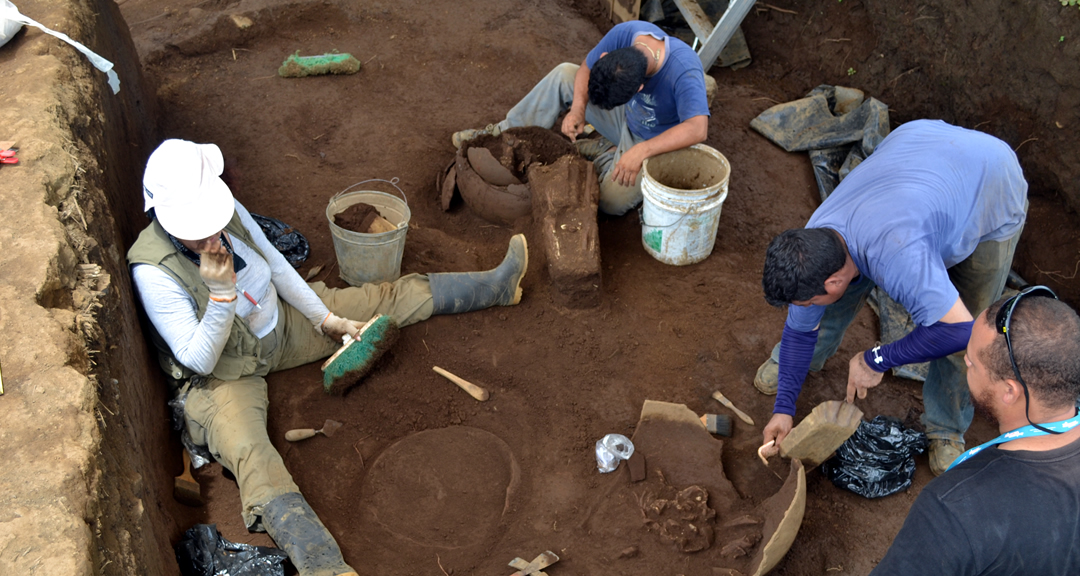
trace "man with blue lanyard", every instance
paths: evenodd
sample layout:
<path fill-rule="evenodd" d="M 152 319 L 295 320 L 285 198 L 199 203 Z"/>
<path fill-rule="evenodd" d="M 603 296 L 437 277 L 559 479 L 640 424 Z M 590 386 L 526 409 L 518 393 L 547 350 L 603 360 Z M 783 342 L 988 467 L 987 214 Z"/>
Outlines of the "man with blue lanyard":
<path fill-rule="evenodd" d="M 558 65 L 515 106 L 501 122 L 483 128 L 459 131 L 451 137 L 455 148 L 482 134 L 497 135 L 511 127 L 538 126 L 550 129 L 565 111 L 560 130 L 576 144 L 580 153 L 593 162 L 600 182 L 599 210 L 612 215 L 622 215 L 641 202 L 640 173 L 643 161 L 648 158 L 703 142 L 707 138 L 709 112 L 703 68 L 697 55 L 691 47 L 648 22 L 631 21 L 614 26 L 579 65 L 568 63 Z M 595 128 L 603 138 L 577 141 L 587 123 Z"/>
<path fill-rule="evenodd" d="M 773 417 L 763 430 L 764 442 L 779 444 L 791 429 L 797 399 L 808 370 L 821 370 L 826 360 L 837 351 L 844 333 L 876 284 L 908 310 L 917 326 L 909 335 L 893 343 L 859 352 L 849 362 L 847 401 L 852 402 L 880 382 L 886 369 L 911 363 L 932 362 L 923 389 L 925 411 L 922 418 L 930 443 L 930 466 L 939 475 L 964 450 L 964 435 L 973 417 L 961 353 L 969 339 L 973 310 L 981 310 L 1001 296 L 1025 219 L 1027 186 L 1014 151 L 998 138 L 938 121 L 920 120 L 901 125 L 880 143 L 874 153 L 854 169 L 814 213 L 803 229 L 789 230 L 776 237 L 768 247 L 762 280 L 766 299 L 775 306 L 790 305 L 780 342 L 759 370 L 753 384 L 763 393 L 776 395 Z"/>
<path fill-rule="evenodd" d="M 1008 575 L 1080 575 L 1080 420 L 1075 403 L 1080 392 L 1080 316 L 1041 285 L 991 305 L 974 323 L 966 357 L 968 387 L 976 410 L 997 424 L 1002 436 L 962 455 L 946 474 L 929 482 L 916 499 L 900 532 L 872 576 L 932 574 L 1001 576 Z"/>

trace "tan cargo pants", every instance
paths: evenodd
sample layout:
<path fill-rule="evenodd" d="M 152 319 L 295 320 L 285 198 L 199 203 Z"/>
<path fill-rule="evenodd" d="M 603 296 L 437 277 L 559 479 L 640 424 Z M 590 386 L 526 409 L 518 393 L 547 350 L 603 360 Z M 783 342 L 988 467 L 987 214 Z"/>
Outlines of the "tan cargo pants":
<path fill-rule="evenodd" d="M 267 434 L 267 384 L 263 377 L 270 372 L 288 369 L 328 357 L 340 347 L 340 342 L 319 334 L 303 314 L 279 298 L 279 319 L 274 331 L 262 339 L 262 365 L 256 374 L 231 381 L 225 381 L 210 377 L 193 386 L 186 386 L 185 417 L 187 431 L 196 444 L 207 446 L 212 455 L 234 474 L 239 485 L 245 524 L 252 530 L 262 530 L 258 522 L 263 505 L 285 493 L 300 492 Z M 342 289 L 329 289 L 321 281 L 310 285 L 332 313 L 352 320 L 365 321 L 377 314 L 390 315 L 402 327 L 430 318 L 433 310 L 432 296 L 426 275 L 410 274 L 392 283 L 372 284 Z"/>

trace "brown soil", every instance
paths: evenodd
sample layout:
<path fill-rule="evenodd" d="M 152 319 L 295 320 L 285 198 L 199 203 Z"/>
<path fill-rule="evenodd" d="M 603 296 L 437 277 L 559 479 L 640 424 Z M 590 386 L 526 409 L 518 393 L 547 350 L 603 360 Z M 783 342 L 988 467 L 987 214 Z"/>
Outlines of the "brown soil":
<path fill-rule="evenodd" d="M 365 203 L 357 203 L 334 215 L 333 220 L 336 225 L 347 230 L 363 233 L 368 233 L 372 223 L 376 218 L 382 216 L 375 207 Z"/>
<path fill-rule="evenodd" d="M 510 128 L 498 136 L 485 135 L 472 140 L 467 147 L 480 146 L 487 148 L 500 163 L 509 170 L 522 182 L 527 182 L 527 174 L 529 166 L 536 162 L 544 165 L 551 164 L 561 156 L 575 153 L 574 148 L 566 137 L 554 131 L 537 127 L 523 127 L 521 128 Z"/>
<path fill-rule="evenodd" d="M 706 152 L 693 149 L 687 149 L 674 152 L 660 157 L 649 159 L 647 166 L 648 174 L 664 186 L 681 190 L 700 190 L 719 185 L 729 177 L 729 169 Z"/>
<path fill-rule="evenodd" d="M 760 275 L 766 243 L 781 230 L 802 225 L 817 205 L 818 194 L 806 155 L 785 153 L 749 129 L 750 119 L 775 102 L 797 99 L 819 83 L 855 85 L 891 105 L 893 123 L 929 115 L 984 129 L 1020 146 L 1031 132 L 1036 112 L 983 103 L 993 77 L 949 76 L 954 96 L 941 97 L 940 71 L 923 62 L 942 59 L 937 41 L 922 54 L 908 36 L 913 26 L 923 38 L 942 38 L 956 21 L 975 30 L 1012 21 L 995 2 L 960 7 L 944 1 L 905 12 L 895 2 L 853 1 L 815 6 L 779 2 L 795 15 L 764 8 L 751 13 L 743 25 L 755 62 L 743 71 L 712 70 L 720 85 L 706 141 L 731 162 L 731 181 L 714 253 L 699 265 L 667 267 L 644 253 L 637 215 L 599 219 L 603 282 L 600 307 L 570 311 L 556 305 L 545 269 L 532 261 L 520 306 L 442 317 L 408 328 L 375 373 L 343 399 L 323 394 L 317 363 L 270 376 L 270 433 L 300 487 L 361 574 L 508 574 L 507 561 L 551 550 L 563 558 L 549 574 L 709 574 L 712 567 L 730 566 L 717 545 L 692 554 L 664 545 L 641 519 L 608 525 L 597 511 L 615 486 L 627 485 L 627 471 L 602 476 L 596 471 L 592 445 L 606 433 L 632 434 L 645 399 L 684 403 L 697 413 L 725 411 L 709 397 L 718 388 L 759 423 L 754 427 L 736 421 L 721 458 L 733 499 L 752 509 L 781 489 L 786 463 L 763 467 L 754 455 L 773 402 L 750 386 L 755 372 L 780 334 L 785 311 L 769 307 L 761 296 Z M 603 34 L 591 20 L 607 16 L 594 0 L 414 2 L 224 2 L 128 0 L 121 5 L 149 77 L 159 87 L 162 135 L 216 143 L 243 168 L 246 179 L 233 189 L 239 199 L 256 212 L 285 219 L 309 237 L 312 255 L 300 272 L 335 261 L 324 211 L 333 193 L 363 179 L 400 177 L 413 213 L 401 272 L 468 271 L 497 265 L 515 228 L 490 225 L 459 204 L 443 212 L 435 177 L 452 160 L 451 132 L 496 121 L 556 63 L 579 61 Z M 923 456 L 909 491 L 873 502 L 834 487 L 817 470 L 807 472 L 807 510 L 800 534 L 775 574 L 866 574 L 882 557 L 917 493 L 931 476 Z M 1020 245 L 1016 266 L 1029 280 L 1048 283 L 1073 304 L 1080 304 L 1075 264 L 1080 257 L 1080 229 L 1049 169 L 1021 153 L 1032 177 L 1031 218 Z M 200 510 L 165 503 L 181 526 L 212 521 L 229 539 L 269 545 L 268 537 L 244 530 L 235 482 L 215 464 L 196 472 L 210 503 Z M 799 419 L 816 404 L 844 396 L 846 360 L 876 339 L 876 318 L 865 309 L 824 371 L 809 377 L 799 404 Z M 274 73 L 286 54 L 349 51 L 365 64 L 356 75 L 281 79 Z M 882 413 L 916 424 L 921 408 L 920 385 L 887 376 L 883 385 L 858 404 L 868 419 Z M 329 417 L 346 423 L 333 437 L 287 444 L 284 431 L 317 425 Z M 490 389 L 492 399 L 480 404 L 430 370 L 436 364 Z M 990 58 L 980 50 L 948 50 L 948 71 L 981 70 Z M 452 443 L 455 456 L 405 457 L 402 446 L 427 442 Z M 1044 52 L 1012 50 L 1003 40 L 994 46 L 1013 57 L 1015 68 L 1043 66 Z M 994 436 L 988 423 L 977 419 L 967 437 L 972 444 Z M 1047 20 L 1079 38 L 1072 12 Z M 255 25 L 240 30 L 228 16 L 245 14 Z M 1064 82 L 1077 86 L 1080 74 L 1073 65 Z M 457 441 L 465 429 L 483 431 L 470 441 Z M 1010 83 L 1020 100 L 1038 96 Z M 968 82 L 976 83 L 970 101 L 961 99 Z M 336 273 L 316 277 L 338 285 Z"/>

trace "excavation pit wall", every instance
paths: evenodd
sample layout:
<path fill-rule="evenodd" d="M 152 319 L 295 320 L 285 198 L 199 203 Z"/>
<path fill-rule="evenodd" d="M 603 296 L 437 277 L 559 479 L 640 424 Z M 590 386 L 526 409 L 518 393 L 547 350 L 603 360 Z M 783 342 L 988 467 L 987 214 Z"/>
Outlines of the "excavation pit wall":
<path fill-rule="evenodd" d="M 76 50 L 35 29 L 24 30 L 0 50 L 0 140 L 16 140 L 20 164 L 0 166 L 4 205 L 0 228 L 0 330 L 0 359 L 6 392 L 0 399 L 0 574 L 177 574 L 172 547 L 184 527 L 173 516 L 172 477 L 180 473 L 180 449 L 169 429 L 165 389 L 143 337 L 123 253 L 146 222 L 141 210 L 139 177 L 146 157 L 159 138 L 153 90 L 143 87 L 138 57 L 116 4 L 109 0 L 20 0 L 21 12 L 80 41 L 115 63 L 122 90 L 113 96 L 102 75 Z M 769 75 L 808 88 L 827 78 L 825 64 L 850 68 L 850 74 L 831 81 L 845 81 L 895 105 L 894 121 L 936 116 L 974 127 L 995 116 L 988 130 L 1017 146 L 1035 196 L 1061 198 L 1061 206 L 1079 207 L 1080 158 L 1068 139 L 1075 125 L 1080 87 L 1064 67 L 1076 61 L 1077 45 L 1057 38 L 1077 36 L 1075 13 L 1059 11 L 1051 1 L 1035 5 L 1028 22 L 998 17 L 999 27 L 989 34 L 971 21 L 999 9 L 990 3 L 958 8 L 936 0 L 925 11 L 893 3 L 863 2 L 850 14 L 883 31 L 888 22 L 911 23 L 916 29 L 902 42 L 896 33 L 879 46 L 862 37 L 863 53 L 881 53 L 881 58 L 853 65 L 843 58 L 852 48 L 838 43 L 832 56 L 822 49 L 822 66 L 791 67 L 763 40 L 782 25 L 783 12 L 758 17 L 745 27 L 758 65 Z M 972 48 L 972 36 L 991 39 L 976 46 L 987 55 L 977 71 L 937 66 Z M 1008 96 L 1017 83 L 1038 84 L 1047 97 L 1033 104 Z M 914 80 L 927 89 L 917 101 L 906 101 L 891 91 Z M 1014 56 L 1032 53 L 1047 65 L 1016 66 Z M 1007 70 L 1004 87 L 983 80 L 996 77 L 989 68 Z M 1034 35 L 1041 40 L 1029 53 L 1019 48 Z M 281 10 L 311 11 L 313 4 L 291 4 Z M 803 91 L 778 90 L 774 97 L 795 98 Z M 225 25 L 220 38 L 237 38 L 240 33 Z M 1030 266 L 1021 273 L 1043 281 Z"/>
<path fill-rule="evenodd" d="M 82 43 L 115 64 L 122 90 L 114 96 L 103 75 L 73 48 L 35 28 L 26 28 L 0 49 L 0 140 L 15 140 L 20 163 L 0 168 L 4 205 L 0 228 L 0 332 L 0 357 L 5 394 L 0 399 L 0 573 L 75 576 L 94 574 L 176 574 L 170 541 L 179 529 L 162 506 L 171 498 L 171 475 L 179 474 L 179 447 L 170 445 L 165 389 L 144 343 L 124 256 L 125 248 L 144 225 L 138 184 L 156 120 L 152 93 L 144 89 L 137 55 L 116 3 L 111 1 L 22 0 L 17 4 L 21 13 Z"/>

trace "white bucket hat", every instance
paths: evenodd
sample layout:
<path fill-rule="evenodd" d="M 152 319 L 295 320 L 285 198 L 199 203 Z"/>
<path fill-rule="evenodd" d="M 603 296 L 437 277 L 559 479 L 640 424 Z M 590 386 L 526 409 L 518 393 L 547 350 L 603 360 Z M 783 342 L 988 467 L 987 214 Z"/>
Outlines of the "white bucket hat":
<path fill-rule="evenodd" d="M 153 152 L 148 160 L 143 179 L 144 210 L 154 209 L 158 221 L 168 233 L 182 240 L 201 240 L 221 231 L 231 219 L 235 209 L 234 200 L 229 188 L 220 177 L 224 167 L 223 155 L 215 144 L 199 144 L 184 140 L 171 139 L 165 141 Z"/>

